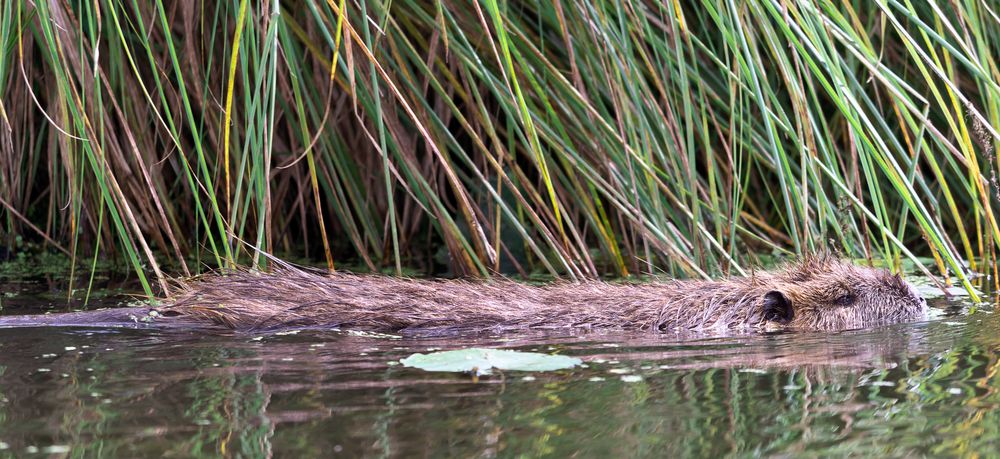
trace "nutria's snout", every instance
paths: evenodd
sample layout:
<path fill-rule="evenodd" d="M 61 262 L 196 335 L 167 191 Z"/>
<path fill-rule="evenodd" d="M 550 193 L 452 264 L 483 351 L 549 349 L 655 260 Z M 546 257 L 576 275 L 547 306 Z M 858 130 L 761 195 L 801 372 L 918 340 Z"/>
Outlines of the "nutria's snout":
<path fill-rule="evenodd" d="M 768 287 L 760 302 L 760 312 L 765 326 L 779 325 L 794 328 L 821 330 L 842 330 L 916 320 L 927 317 L 927 302 L 914 287 L 897 274 L 893 274 L 886 270 L 856 266 L 849 263 L 823 261 L 814 263 L 806 263 L 771 278 Z"/>

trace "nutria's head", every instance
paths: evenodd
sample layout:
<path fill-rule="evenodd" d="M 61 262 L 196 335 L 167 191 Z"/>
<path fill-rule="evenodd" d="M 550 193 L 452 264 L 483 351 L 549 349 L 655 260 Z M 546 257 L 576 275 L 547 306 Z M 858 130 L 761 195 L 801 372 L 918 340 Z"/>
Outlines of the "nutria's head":
<path fill-rule="evenodd" d="M 898 275 L 885 270 L 858 266 L 830 257 L 809 259 L 775 274 L 763 281 L 765 292 L 760 301 L 762 317 L 766 326 L 781 325 L 791 328 L 819 330 L 844 330 L 914 320 L 924 317 L 927 311 L 926 302 L 915 289 Z"/>

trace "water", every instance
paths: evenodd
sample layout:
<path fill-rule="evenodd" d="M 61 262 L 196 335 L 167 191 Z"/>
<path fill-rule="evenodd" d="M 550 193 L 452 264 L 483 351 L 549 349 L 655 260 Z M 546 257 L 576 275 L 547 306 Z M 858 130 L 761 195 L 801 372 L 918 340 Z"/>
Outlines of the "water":
<path fill-rule="evenodd" d="M 374 338 L 331 331 L 278 335 L 209 336 L 136 330 L 50 329 L 0 329 L 0 456 L 91 457 L 362 457 L 539 457 L 898 456 L 995 454 L 1000 435 L 1000 375 L 1000 324 L 991 313 L 945 314 L 937 303 L 938 318 L 926 322 L 839 333 L 785 333 L 764 336 L 696 339 L 662 336 L 608 334 L 558 335 L 517 335 L 458 340 Z M 506 372 L 476 379 L 466 374 L 429 373 L 395 364 L 411 353 L 471 347 L 495 347 L 578 356 L 587 367 L 548 373 Z M 12 308 L 42 299 L 23 295 L 4 303 Z"/>

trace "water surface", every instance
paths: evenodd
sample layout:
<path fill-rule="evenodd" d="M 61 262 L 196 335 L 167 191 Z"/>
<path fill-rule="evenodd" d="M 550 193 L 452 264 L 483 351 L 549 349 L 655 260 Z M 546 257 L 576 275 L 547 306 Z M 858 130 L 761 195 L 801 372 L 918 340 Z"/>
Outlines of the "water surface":
<path fill-rule="evenodd" d="M 466 339 L 399 339 L 353 335 L 337 331 L 305 331 L 293 334 L 207 336 L 198 334 L 139 330 L 57 329 L 0 329 L 0 455 L 96 457 L 268 457 L 511 457 L 846 456 L 995 455 L 1000 425 L 998 410 L 1000 325 L 991 313 L 944 314 L 939 300 L 935 320 L 841 333 L 784 333 L 752 337 L 695 338 L 670 335 L 568 334 L 488 336 Z M 430 373 L 398 365 L 398 360 L 414 353 L 477 346 L 577 356 L 587 366 L 547 373 L 504 372 L 476 379 L 466 374 Z M 4 303 L 15 310 L 38 297 L 22 294 Z"/>

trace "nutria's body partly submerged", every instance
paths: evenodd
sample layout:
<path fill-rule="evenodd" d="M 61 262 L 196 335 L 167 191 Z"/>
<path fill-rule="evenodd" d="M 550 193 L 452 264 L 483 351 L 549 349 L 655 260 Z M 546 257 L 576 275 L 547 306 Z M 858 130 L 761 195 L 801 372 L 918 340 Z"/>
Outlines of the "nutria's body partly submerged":
<path fill-rule="evenodd" d="M 643 284 L 614 284 L 597 281 L 531 286 L 505 280 L 484 282 L 406 279 L 381 276 L 340 274 L 324 275 L 286 268 L 269 274 L 247 272 L 207 276 L 188 284 L 182 292 L 168 299 L 163 307 L 131 308 L 39 316 L 13 316 L 0 318 L 0 326 L 101 326 L 134 324 L 158 327 L 219 327 L 238 330 L 266 330 L 296 328 L 338 328 L 385 332 L 465 333 L 578 328 L 658 331 L 697 331 L 713 333 L 751 332 L 781 327 L 816 330 L 843 330 L 918 319 L 926 315 L 926 303 L 908 283 L 884 270 L 860 267 L 832 258 L 814 258 L 771 272 L 760 272 L 750 277 L 711 281 L 672 281 Z"/>

